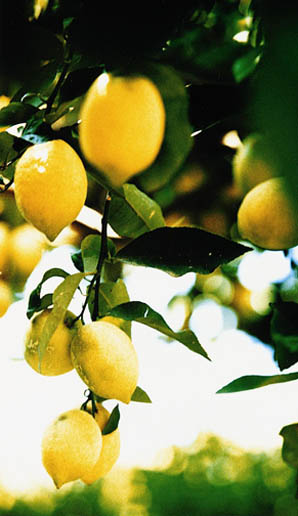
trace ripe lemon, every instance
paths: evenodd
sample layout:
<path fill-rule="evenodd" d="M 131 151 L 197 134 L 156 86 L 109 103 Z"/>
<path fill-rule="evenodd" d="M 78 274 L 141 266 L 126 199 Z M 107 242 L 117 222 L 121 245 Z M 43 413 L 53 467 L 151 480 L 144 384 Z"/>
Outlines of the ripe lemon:
<path fill-rule="evenodd" d="M 258 246 L 266 249 L 277 250 L 287 249 L 298 245 L 298 222 L 297 211 L 295 211 L 286 193 L 285 183 L 283 178 L 277 177 L 265 181 L 254 187 L 244 198 L 240 206 L 238 213 L 238 230 L 242 238 L 249 241 Z"/>
<path fill-rule="evenodd" d="M 8 251 L 10 260 L 10 264 L 12 271 L 22 277 L 27 278 L 39 262 L 40 261 L 47 244 L 45 236 L 39 231 L 29 224 L 25 223 L 12 229 L 9 236 L 9 249 Z"/>
<path fill-rule="evenodd" d="M 10 229 L 9 225 L 5 222 L 4 221 L 0 221 L 0 274 L 6 273 L 8 269 L 9 255 L 9 239 Z"/>
<path fill-rule="evenodd" d="M 234 181 L 241 194 L 245 194 L 258 184 L 277 175 L 277 172 L 274 167 L 269 161 L 265 154 L 264 142 L 261 135 L 257 134 L 251 134 L 244 139 L 242 144 L 238 147 L 233 159 L 232 165 Z"/>
<path fill-rule="evenodd" d="M 74 221 L 85 203 L 87 192 L 87 176 L 81 159 L 71 146 L 62 140 L 55 140 L 34 145 L 26 150 L 17 163 L 14 177 L 16 202 L 19 210 L 25 219 L 47 236 L 49 240 L 54 240 L 64 227 Z"/>
<path fill-rule="evenodd" d="M 46 321 L 52 309 L 47 309 L 34 317 L 31 322 L 25 337 L 25 348 L 24 357 L 28 364 L 38 373 L 48 376 L 54 376 L 66 373 L 74 368 L 71 360 L 70 351 L 71 342 L 81 324 L 80 321 L 76 321 L 70 328 L 71 323 L 76 316 L 69 311 L 67 311 L 63 321 L 57 327 L 47 345 L 43 355 L 40 361 L 39 350 L 40 338 Z"/>
<path fill-rule="evenodd" d="M 10 98 L 5 95 L 0 95 L 0 110 L 5 107 L 10 103 Z M 9 126 L 3 126 L 5 127 L 0 127 L 0 132 L 2 132 L 6 130 Z"/>
<path fill-rule="evenodd" d="M 81 111 L 81 123 L 79 127 L 79 139 L 82 150 L 86 158 L 105 175 L 109 182 L 114 186 L 120 186 L 132 176 L 141 172 L 152 164 L 159 152 L 164 137 L 165 125 L 165 110 L 162 98 L 158 89 L 150 79 L 141 76 L 117 77 L 104 73 L 98 77 L 87 92 Z"/>
<path fill-rule="evenodd" d="M 81 327 L 72 341 L 71 346 L 71 354 L 73 363 L 78 373 L 89 389 L 102 398 L 116 399 L 128 404 L 137 384 L 139 368 L 137 354 L 130 339 L 125 332 L 113 324 L 99 320 L 92 322 Z"/>
<path fill-rule="evenodd" d="M 5 280 L 0 279 L 0 317 L 2 317 L 6 312 L 12 302 L 13 298 L 12 290 L 11 289 L 8 282 L 4 281 Z"/>
<path fill-rule="evenodd" d="M 81 480 L 87 484 L 91 484 L 108 473 L 112 468 L 119 456 L 120 452 L 120 435 L 118 427 L 111 433 L 102 435 L 102 446 L 100 454 L 95 466 L 81 477 Z M 96 404 L 97 411 L 95 415 L 95 419 L 101 431 L 104 429 L 109 419 L 110 415 L 109 411 L 100 404 Z"/>
<path fill-rule="evenodd" d="M 102 437 L 100 429 L 94 418 L 88 412 L 78 409 L 72 409 L 62 414 L 53 422 L 49 426 L 45 432 L 42 441 L 42 461 L 45 468 L 53 480 L 57 488 L 68 482 L 79 479 L 87 472 L 94 467 L 98 459 L 102 445 Z"/>

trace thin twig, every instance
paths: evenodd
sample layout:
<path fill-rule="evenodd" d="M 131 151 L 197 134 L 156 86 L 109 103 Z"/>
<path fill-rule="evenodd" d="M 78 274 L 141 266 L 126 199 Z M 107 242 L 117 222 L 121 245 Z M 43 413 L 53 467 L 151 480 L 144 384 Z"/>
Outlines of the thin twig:
<path fill-rule="evenodd" d="M 111 199 L 109 193 L 107 192 L 102 220 L 101 245 L 99 257 L 97 265 L 97 272 L 95 277 L 94 298 L 94 302 L 93 309 L 91 317 L 93 321 L 96 320 L 99 310 L 99 290 L 101 278 L 101 274 L 104 261 L 107 256 L 108 252 L 107 237 L 107 229 L 110 201 Z"/>

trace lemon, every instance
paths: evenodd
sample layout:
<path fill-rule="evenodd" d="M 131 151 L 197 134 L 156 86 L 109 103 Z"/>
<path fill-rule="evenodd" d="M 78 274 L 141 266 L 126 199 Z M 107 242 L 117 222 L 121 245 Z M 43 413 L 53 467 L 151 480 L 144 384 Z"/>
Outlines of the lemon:
<path fill-rule="evenodd" d="M 71 343 L 71 354 L 73 363 L 79 375 L 92 392 L 103 398 L 116 399 L 128 404 L 136 387 L 138 378 L 138 360 L 136 352 L 130 339 L 125 332 L 113 324 L 99 320 L 92 322 L 81 327 Z"/>
<path fill-rule="evenodd" d="M 240 146 L 238 147 L 233 159 L 232 166 L 234 181 L 241 194 L 245 194 L 255 186 L 260 183 L 277 175 L 277 172 L 274 167 L 269 161 L 265 154 L 264 142 L 260 134 L 251 134 L 245 138 Z"/>
<path fill-rule="evenodd" d="M 5 95 L 0 95 L 0 110 L 5 107 L 10 103 L 10 98 Z M 0 127 L 0 132 L 2 132 L 6 130 L 9 126 L 4 126 L 6 127 Z"/>
<path fill-rule="evenodd" d="M 87 484 L 91 484 L 108 473 L 112 468 L 119 456 L 120 452 L 120 433 L 118 428 L 111 433 L 102 435 L 102 446 L 100 454 L 95 466 L 81 477 L 81 480 Z M 109 419 L 110 415 L 108 410 L 100 404 L 96 404 L 97 411 L 95 414 L 95 420 L 102 432 L 106 425 Z"/>
<path fill-rule="evenodd" d="M 8 282 L 1 279 L 0 280 L 0 318 L 4 315 L 11 304 L 13 299 L 13 294 Z"/>
<path fill-rule="evenodd" d="M 64 141 L 60 139 L 30 146 L 17 162 L 14 179 L 15 187 L 15 196 L 18 209 L 26 220 L 47 236 L 49 240 L 54 240 L 64 227 L 74 221 L 85 203 L 87 192 L 87 176 L 81 159 L 71 146 Z"/>
<path fill-rule="evenodd" d="M 81 109 L 81 122 L 79 126 L 79 139 L 82 150 L 87 160 L 101 171 L 113 186 L 120 186 L 132 176 L 141 172 L 152 164 L 159 152 L 164 137 L 165 125 L 165 110 L 162 98 L 158 89 L 150 79 L 141 76 L 119 77 L 104 73 L 99 76 L 91 86 L 87 93 Z"/>
<path fill-rule="evenodd" d="M 0 221 L 0 274 L 6 273 L 8 269 L 9 255 L 9 239 L 10 229 L 9 225 L 5 222 L 4 221 Z"/>
<path fill-rule="evenodd" d="M 27 331 L 25 338 L 25 348 L 24 357 L 28 364 L 38 373 L 48 376 L 54 376 L 66 373 L 74 368 L 71 360 L 70 351 L 71 342 L 81 324 L 80 321 L 76 321 L 70 328 L 70 325 L 76 316 L 69 311 L 67 311 L 63 321 L 57 327 L 46 347 L 43 355 L 40 361 L 39 350 L 40 338 L 42 334 L 45 323 L 52 309 L 46 309 L 33 318 Z"/>
<path fill-rule="evenodd" d="M 98 459 L 102 445 L 102 437 L 100 429 L 94 418 L 88 412 L 78 409 L 72 409 L 62 414 L 54 421 L 49 425 L 44 434 L 42 441 L 42 461 L 45 468 L 53 480 L 57 488 L 68 482 L 79 479 L 87 472 L 94 467 Z"/>
<path fill-rule="evenodd" d="M 298 221 L 297 212 L 293 207 L 286 193 L 286 186 L 283 177 L 277 177 L 265 181 L 254 187 L 244 198 L 238 211 L 238 231 L 242 238 L 249 241 L 262 248 L 274 250 L 278 250 L 287 249 L 298 245 Z"/>
<path fill-rule="evenodd" d="M 22 277 L 27 278 L 39 262 L 40 261 L 47 244 L 45 236 L 39 231 L 29 224 L 25 223 L 12 229 L 9 236 L 9 243 L 8 250 L 10 261 L 10 266 L 14 273 Z"/>

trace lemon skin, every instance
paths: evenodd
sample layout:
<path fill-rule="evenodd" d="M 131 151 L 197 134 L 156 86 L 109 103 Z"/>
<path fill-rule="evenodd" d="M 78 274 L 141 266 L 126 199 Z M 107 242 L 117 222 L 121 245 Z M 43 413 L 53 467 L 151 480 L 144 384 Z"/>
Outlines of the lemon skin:
<path fill-rule="evenodd" d="M 100 478 L 104 477 L 112 468 L 118 459 L 120 452 L 120 433 L 117 427 L 112 433 L 102 435 L 102 446 L 99 457 L 94 467 L 89 471 L 84 474 L 80 479 L 87 484 L 91 484 Z M 100 403 L 96 404 L 97 411 L 94 417 L 101 431 L 104 429 L 109 419 L 110 415 L 109 411 L 104 407 Z"/>
<path fill-rule="evenodd" d="M 265 181 L 259 184 L 247 193 L 242 202 L 238 211 L 237 222 L 239 233 L 243 239 L 247 240 L 259 247 L 270 250 L 281 250 L 290 248 L 298 245 L 298 216 L 297 209 L 295 210 L 287 195 L 285 180 L 281 177 L 277 177 Z"/>
<path fill-rule="evenodd" d="M 102 437 L 100 428 L 93 417 L 88 412 L 78 409 L 72 409 L 62 414 L 54 421 L 49 426 L 46 430 L 43 437 L 41 446 L 42 452 L 42 461 L 46 470 L 52 478 L 57 488 L 60 488 L 65 483 L 79 479 L 87 472 L 94 467 L 98 459 L 102 445 Z"/>
<path fill-rule="evenodd" d="M 158 155 L 164 136 L 166 115 L 162 98 L 158 89 L 150 79 L 141 76 L 117 77 L 104 73 L 97 78 L 88 91 L 82 106 L 80 118 L 81 122 L 79 126 L 79 139 L 82 151 L 88 161 L 105 175 L 111 185 L 115 187 L 120 186 L 130 178 L 144 170 L 151 165 Z"/>
<path fill-rule="evenodd" d="M 4 280 L 0 279 L 0 317 L 2 317 L 7 311 L 13 300 L 13 294 L 10 286 L 8 282 Z"/>
<path fill-rule="evenodd" d="M 10 261 L 10 266 L 13 273 L 19 275 L 20 277 L 27 278 L 40 261 L 44 251 L 47 246 L 47 241 L 43 233 L 42 233 L 29 224 L 25 223 L 12 229 L 9 235 L 9 240 L 8 249 Z"/>
<path fill-rule="evenodd" d="M 83 381 L 94 393 L 103 398 L 120 400 L 125 403 L 129 403 L 132 395 L 136 387 L 139 373 L 138 358 L 134 347 L 130 339 L 125 332 L 113 324 L 99 320 L 92 322 L 81 327 L 72 341 L 71 346 L 71 353 L 72 361 L 79 375 Z"/>
<path fill-rule="evenodd" d="M 25 219 L 42 232 L 52 241 L 57 237 L 61 230 L 75 220 L 84 205 L 87 194 L 87 175 L 83 164 L 79 156 L 69 144 L 62 140 L 58 139 L 29 147 L 17 162 L 14 179 L 16 205 Z"/>
<path fill-rule="evenodd" d="M 75 318 L 75 315 L 69 311 L 67 311 L 63 321 L 57 327 L 47 345 L 41 360 L 39 356 L 39 345 L 44 326 L 51 312 L 51 309 L 47 309 L 34 317 L 31 322 L 25 337 L 25 348 L 24 357 L 27 363 L 37 372 L 46 376 L 56 376 L 71 371 L 74 367 L 71 359 L 70 350 L 71 342 L 81 325 L 81 321 L 77 321 L 70 327 L 70 325 Z"/>
<path fill-rule="evenodd" d="M 270 163 L 267 156 L 265 156 L 264 143 L 261 135 L 257 134 L 251 134 L 244 139 L 242 144 L 238 147 L 233 159 L 232 165 L 233 177 L 236 185 L 242 195 L 244 195 L 258 184 L 266 180 L 274 177 L 278 174 L 272 163 Z"/>

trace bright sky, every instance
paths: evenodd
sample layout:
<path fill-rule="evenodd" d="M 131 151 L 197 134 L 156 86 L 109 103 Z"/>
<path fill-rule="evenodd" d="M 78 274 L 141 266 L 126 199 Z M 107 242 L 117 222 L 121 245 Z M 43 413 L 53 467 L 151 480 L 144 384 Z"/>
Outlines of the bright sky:
<path fill-rule="evenodd" d="M 278 435 L 282 426 L 297 421 L 297 396 L 292 382 L 236 394 L 216 395 L 216 390 L 235 378 L 247 374 L 275 374 L 280 372 L 272 359 L 271 350 L 255 341 L 236 328 L 236 318 L 232 316 L 226 319 L 223 327 L 222 312 L 216 304 L 209 302 L 195 311 L 191 321 L 192 327 L 211 358 L 210 362 L 176 342 L 168 343 L 155 331 L 137 323 L 133 324 L 133 341 L 138 352 L 141 372 L 139 384 L 151 397 L 153 404 L 132 403 L 127 406 L 120 403 L 121 456 L 118 462 L 120 466 L 150 466 L 154 460 L 158 451 L 172 445 L 184 446 L 192 443 L 200 432 L 210 431 L 222 436 L 245 448 L 261 451 L 281 446 L 282 438 Z M 1 404 L 2 412 L 0 432 L 0 485 L 22 494 L 33 488 L 45 487 L 54 488 L 51 480 L 41 464 L 40 445 L 42 435 L 47 425 L 62 412 L 80 405 L 84 400 L 83 394 L 85 387 L 75 371 L 56 377 L 44 377 L 33 371 L 23 360 L 23 337 L 27 321 L 25 315 L 28 295 L 40 280 L 44 271 L 53 266 L 61 266 L 72 272 L 72 265 L 69 259 L 69 248 L 58 248 L 45 256 L 29 280 L 24 300 L 14 303 L 0 322 L 2 341 L 0 352 L 0 379 L 2 398 Z M 131 299 L 146 302 L 154 309 L 160 311 L 173 329 L 179 329 L 179 308 L 172 312 L 167 309 L 167 303 L 174 294 L 186 292 L 194 281 L 194 274 L 190 273 L 180 278 L 174 278 L 162 272 L 150 268 L 128 267 L 126 282 Z M 246 259 L 252 263 L 243 263 L 242 268 L 247 268 L 246 275 L 263 267 L 268 272 L 269 257 L 274 261 L 274 275 L 287 275 L 285 260 L 280 253 L 265 254 Z M 78 313 L 81 305 L 76 300 L 70 308 Z M 54 280 L 49 280 L 48 287 L 54 288 Z M 116 402 L 108 402 L 107 407 L 113 407 Z"/>

